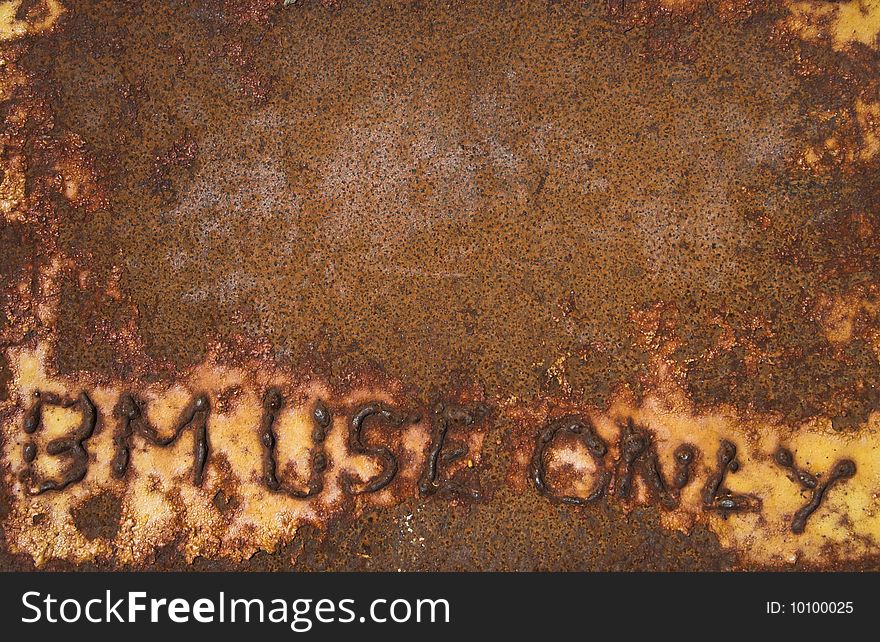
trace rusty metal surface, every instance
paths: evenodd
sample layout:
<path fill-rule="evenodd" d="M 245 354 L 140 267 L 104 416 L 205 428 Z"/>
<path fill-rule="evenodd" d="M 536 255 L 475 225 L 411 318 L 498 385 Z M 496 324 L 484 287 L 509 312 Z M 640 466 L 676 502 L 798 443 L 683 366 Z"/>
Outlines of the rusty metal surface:
<path fill-rule="evenodd" d="M 1 2 L 3 120 L 0 246 L 4 469 L 2 568 L 172 568 L 424 570 L 875 568 L 880 546 L 873 462 L 880 449 L 880 341 L 878 279 L 880 124 L 880 3 L 869 0 L 834 3 L 658 0 L 622 2 L 283 2 L 272 0 L 161 2 Z M 95 446 L 85 480 L 48 498 L 20 499 L 38 479 L 20 473 L 21 434 L 38 384 L 72 396 L 91 389 L 100 413 L 92 443 L 119 448 L 120 394 L 143 398 L 176 385 L 209 395 L 212 412 L 229 420 L 211 439 L 205 515 L 186 513 L 189 491 L 163 490 L 174 515 L 143 537 L 137 508 L 154 488 L 134 488 L 150 475 L 145 454 L 124 479 L 94 478 L 109 459 Z M 272 489 L 240 474 L 240 463 L 216 435 L 265 430 L 271 384 L 304 409 L 321 397 L 332 411 L 329 480 L 343 491 L 376 478 L 376 462 L 342 466 L 350 415 L 374 399 L 401 411 L 391 442 L 401 471 L 381 493 L 308 498 L 297 522 L 275 527 L 253 505 Z M 552 434 L 569 459 L 534 459 L 544 430 L 574 415 L 595 428 L 608 451 L 595 455 L 584 432 Z M 444 464 L 430 492 L 419 492 L 432 441 L 449 425 Z M 672 473 L 680 444 L 692 444 L 697 459 L 678 489 Z M 585 498 L 597 469 L 609 475 L 602 497 L 582 507 L 554 498 Z M 716 463 L 716 449 L 729 438 L 740 448 L 732 470 Z M 818 508 L 798 534 L 798 508 L 813 498 Z M 165 476 L 189 485 L 192 444 L 185 442 L 186 471 Z M 661 479 L 652 487 L 649 456 L 661 464 Z M 277 473 L 307 483 L 301 465 Z M 27 383 L 31 360 L 45 369 Z M 713 473 L 727 473 L 706 498 Z M 361 444 L 382 442 L 378 427 Z"/>

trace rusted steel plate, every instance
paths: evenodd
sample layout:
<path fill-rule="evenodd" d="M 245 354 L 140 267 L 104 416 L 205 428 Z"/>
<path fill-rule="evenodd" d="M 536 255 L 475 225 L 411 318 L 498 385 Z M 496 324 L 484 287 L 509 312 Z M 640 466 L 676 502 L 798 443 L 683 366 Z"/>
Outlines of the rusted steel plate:
<path fill-rule="evenodd" d="M 0 3 L 2 362 L 2 564 L 3 568 L 599 569 L 875 568 L 880 550 L 880 339 L 878 281 L 880 122 L 879 1 L 341 2 L 258 0 L 165 3 L 8 0 Z"/>

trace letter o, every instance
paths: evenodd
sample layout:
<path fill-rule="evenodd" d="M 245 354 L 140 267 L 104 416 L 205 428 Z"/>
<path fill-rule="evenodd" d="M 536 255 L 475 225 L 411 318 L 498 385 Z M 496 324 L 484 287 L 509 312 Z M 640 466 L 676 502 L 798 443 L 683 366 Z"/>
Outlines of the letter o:
<path fill-rule="evenodd" d="M 411 616 L 411 607 L 408 601 L 404 599 L 397 599 L 392 602 L 389 609 L 391 618 L 394 622 L 399 623 L 407 622 Z M 396 616 L 395 612 L 397 604 L 403 604 L 406 608 L 406 616 L 400 619 Z"/>
<path fill-rule="evenodd" d="M 69 623 L 77 622 L 80 619 L 82 610 L 78 601 L 74 599 L 67 599 L 61 602 L 59 610 L 61 618 L 64 622 Z M 74 605 L 76 614 L 73 618 L 69 618 L 66 614 L 66 607 L 69 605 Z"/>

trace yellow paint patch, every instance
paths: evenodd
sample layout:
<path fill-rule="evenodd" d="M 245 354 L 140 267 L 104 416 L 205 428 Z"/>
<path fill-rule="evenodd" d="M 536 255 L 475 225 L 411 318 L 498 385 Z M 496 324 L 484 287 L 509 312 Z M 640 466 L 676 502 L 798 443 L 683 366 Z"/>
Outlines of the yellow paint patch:
<path fill-rule="evenodd" d="M 865 161 L 869 160 L 880 152 L 880 102 L 866 102 L 859 99 L 855 103 L 855 112 L 862 139 L 862 143 L 861 148 L 858 152 L 859 158 Z"/>
<path fill-rule="evenodd" d="M 813 41 L 828 41 L 835 50 L 846 50 L 856 43 L 874 48 L 878 48 L 878 35 L 880 35 L 880 0 L 850 0 L 842 2 L 810 1 L 788 2 L 789 15 L 785 21 L 787 27 L 804 40 Z"/>
<path fill-rule="evenodd" d="M 824 111 L 813 114 L 817 121 L 823 122 L 834 121 L 833 132 L 822 141 L 807 147 L 802 156 L 803 163 L 814 171 L 823 172 L 834 166 L 870 161 L 876 157 L 880 151 L 880 102 L 866 101 L 858 98 L 850 105 L 835 111 Z"/>
<path fill-rule="evenodd" d="M 235 386 L 241 388 L 233 407 L 208 415 L 210 454 L 202 486 L 193 484 L 194 436 L 186 429 L 169 447 L 154 446 L 136 435 L 131 440 L 131 463 L 124 480 L 112 476 L 116 419 L 113 410 L 125 389 L 100 386 L 86 378 L 68 379 L 51 375 L 45 367 L 50 353 L 44 344 L 32 349 L 14 349 L 7 353 L 13 370 L 12 397 L 6 405 L 15 409 L 11 420 L 3 422 L 3 470 L 14 499 L 4 529 L 9 550 L 30 555 L 38 566 L 56 558 L 79 562 L 104 558 L 120 564 L 142 564 L 150 560 L 158 548 L 177 542 L 187 562 L 198 556 L 242 561 L 259 550 L 272 551 L 292 539 L 302 523 L 323 520 L 343 509 L 342 472 L 367 480 L 379 472 L 379 464 L 372 456 L 348 454 L 348 412 L 335 416 L 323 446 L 328 460 L 322 493 L 306 500 L 271 491 L 263 484 L 260 428 L 263 386 L 241 370 L 223 367 L 209 361 L 182 373 L 177 384 L 153 384 L 134 392 L 147 403 L 147 418 L 161 436 L 172 436 L 183 410 L 197 394 L 207 394 L 215 408 L 217 392 Z M 22 447 L 31 437 L 23 432 L 24 417 L 35 390 L 73 396 L 86 389 L 101 417 L 94 435 L 84 443 L 91 457 L 86 478 L 62 491 L 33 495 L 17 475 L 26 467 Z M 333 409 L 378 400 L 395 406 L 393 394 L 363 389 L 335 399 L 321 383 L 293 381 L 287 374 L 262 372 L 264 382 L 285 390 L 286 397 L 296 401 L 281 415 L 277 427 L 279 472 L 287 464 L 295 464 L 298 482 L 308 478 L 312 425 L 310 412 L 319 397 Z M 112 493 L 121 499 L 118 534 L 111 540 L 88 540 L 75 526 L 72 512 L 85 501 L 101 493 Z M 400 440 L 407 455 L 399 473 L 415 491 L 414 481 L 421 471 L 431 431 L 426 421 L 404 427 Z M 75 410 L 46 406 L 40 430 L 33 436 L 41 443 L 51 437 L 68 434 L 80 424 L 81 414 Z M 33 464 L 39 474 L 61 473 L 62 457 L 54 458 L 41 451 Z M 354 508 L 395 501 L 388 491 L 358 497 Z M 218 493 L 234 503 L 217 505 Z"/>
<path fill-rule="evenodd" d="M 55 25 L 65 10 L 62 4 L 57 0 L 44 0 L 35 7 L 28 16 L 20 17 L 19 14 L 24 0 L 5 0 L 0 3 L 0 43 L 26 36 L 36 35 L 50 31 Z"/>
<path fill-rule="evenodd" d="M 688 533 L 698 522 L 716 534 L 722 545 L 736 551 L 745 563 L 779 567 L 799 562 L 829 564 L 842 560 L 852 560 L 880 553 L 880 413 L 875 413 L 855 432 L 833 431 L 830 420 L 821 419 L 790 427 L 773 416 L 743 416 L 724 406 L 710 412 L 695 412 L 682 391 L 665 383 L 638 401 L 624 393 L 604 412 L 555 403 L 553 416 L 572 413 L 590 418 L 597 433 L 609 447 L 600 467 L 584 447 L 565 443 L 553 444 L 547 451 L 548 477 L 566 470 L 565 485 L 554 486 L 555 493 L 587 496 L 603 473 L 614 473 L 620 458 L 620 429 L 629 419 L 651 434 L 660 468 L 667 481 L 675 468 L 675 450 L 684 443 L 695 447 L 698 454 L 690 470 L 690 481 L 681 491 L 679 506 L 661 511 L 661 523 L 668 528 Z M 837 462 L 850 458 L 856 465 L 856 475 L 830 487 L 818 509 L 808 519 L 804 533 L 792 532 L 792 521 L 796 512 L 806 505 L 811 497 L 773 457 L 780 446 L 792 451 L 796 466 L 815 475 L 821 485 Z M 726 473 L 722 486 L 733 493 L 752 496 L 759 505 L 758 511 L 722 513 L 705 505 L 703 494 L 708 479 L 718 470 L 717 455 L 723 439 L 736 445 L 737 470 Z M 626 508 L 658 502 L 640 475 L 635 475 L 633 498 L 623 503 Z M 507 409 L 512 419 L 543 426 L 551 419 L 518 405 Z M 608 491 L 612 501 L 618 501 L 615 491 L 616 477 Z M 572 471 L 581 477 L 572 479 Z"/>
<path fill-rule="evenodd" d="M 692 415 L 683 403 L 669 405 L 668 401 L 650 397 L 638 408 L 618 408 L 620 413 L 630 412 L 639 422 L 655 431 L 659 444 L 658 448 L 665 470 L 672 470 L 672 453 L 679 444 L 689 441 L 702 452 L 697 481 L 687 486 L 682 494 L 681 510 L 707 523 L 723 544 L 740 552 L 752 561 L 773 565 L 782 565 L 796 561 L 831 562 L 839 558 L 850 559 L 877 552 L 880 538 L 880 415 L 876 414 L 855 434 L 832 431 L 829 421 L 817 421 L 792 429 L 765 417 L 743 421 L 732 413 L 722 412 L 715 415 Z M 807 502 L 808 496 L 773 459 L 773 454 L 781 444 L 793 452 L 797 464 L 823 479 L 839 459 L 849 458 L 856 462 L 857 476 L 835 486 L 828 492 L 822 505 L 810 518 L 804 534 L 791 532 L 791 521 L 795 512 Z M 740 469 L 726 476 L 725 483 L 733 492 L 753 494 L 762 501 L 762 510 L 758 513 L 732 514 L 725 518 L 714 512 L 703 512 L 701 492 L 705 480 L 716 468 L 715 456 L 722 438 L 737 444 Z"/>
<path fill-rule="evenodd" d="M 390 489 L 346 499 L 342 482 L 344 474 L 366 481 L 382 470 L 374 457 L 349 453 L 348 424 L 350 409 L 373 400 L 395 406 L 393 392 L 362 388 L 337 398 L 319 381 L 296 381 L 282 372 L 224 367 L 212 359 L 181 374 L 176 384 L 155 383 L 134 392 L 147 403 L 147 417 L 161 435 L 172 435 L 183 411 L 196 395 L 205 394 L 216 409 L 218 391 L 236 389 L 236 399 L 208 416 L 210 458 L 201 487 L 193 484 L 194 436 L 187 430 L 170 447 L 157 447 L 136 436 L 132 438 L 131 465 L 124 480 L 113 478 L 115 407 L 124 389 L 91 382 L 85 374 L 73 379 L 52 376 L 45 367 L 51 351 L 43 346 L 8 351 L 13 373 L 10 420 L 4 422 L 4 472 L 14 499 L 4 528 L 10 551 L 30 554 L 38 565 L 56 557 L 76 562 L 105 558 L 120 564 L 143 564 L 160 547 L 176 543 L 188 562 L 198 556 L 243 560 L 260 550 L 273 551 L 293 538 L 301 524 L 322 521 L 336 513 L 401 501 Z M 659 463 L 668 480 L 675 465 L 675 450 L 686 442 L 699 452 L 677 507 L 661 512 L 664 526 L 686 532 L 701 522 L 750 563 L 780 566 L 799 561 L 825 564 L 877 554 L 880 532 L 880 414 L 875 414 L 856 432 L 835 432 L 826 419 L 789 427 L 771 416 L 744 417 L 725 407 L 698 414 L 661 367 L 655 390 L 638 401 L 624 393 L 605 411 L 557 407 L 590 417 L 598 434 L 608 445 L 608 454 L 598 463 L 576 439 L 555 444 L 548 451 L 548 476 L 559 478 L 558 492 L 586 497 L 603 471 L 614 472 L 619 456 L 620 427 L 630 419 L 653 436 Z M 91 462 L 85 479 L 62 492 L 32 495 L 17 474 L 25 468 L 23 421 L 35 390 L 51 391 L 71 398 L 86 389 L 101 416 L 96 432 L 86 443 Z M 265 387 L 278 387 L 289 401 L 276 421 L 278 473 L 283 471 L 286 485 L 306 488 L 313 445 L 311 412 L 320 397 L 335 414 L 323 446 L 328 461 L 322 492 L 305 500 L 269 490 L 263 481 L 260 429 Z M 810 496 L 773 457 L 780 445 L 792 451 L 797 465 L 824 480 L 836 462 L 847 458 L 856 462 L 856 475 L 831 487 L 801 534 L 792 532 L 792 518 Z M 717 467 L 716 457 L 722 439 L 736 444 L 738 468 L 726 474 L 722 487 L 755 497 L 761 510 L 725 515 L 705 507 L 702 491 Z M 430 437 L 430 424 L 422 420 L 407 426 L 397 437 L 375 433 L 367 441 L 393 444 L 401 463 L 398 482 L 415 496 Z M 74 526 L 73 509 L 100 493 L 111 493 L 121 500 L 118 534 L 111 540 L 89 540 Z M 45 407 L 43 424 L 34 436 L 42 441 L 69 433 L 78 426 L 82 415 L 75 409 Z M 469 457 L 455 465 L 472 467 L 480 462 L 483 432 L 468 433 Z M 628 507 L 657 501 L 639 475 Z M 59 474 L 58 461 L 41 452 L 35 463 L 40 474 Z M 529 411 L 515 403 L 501 411 L 512 417 Z"/>

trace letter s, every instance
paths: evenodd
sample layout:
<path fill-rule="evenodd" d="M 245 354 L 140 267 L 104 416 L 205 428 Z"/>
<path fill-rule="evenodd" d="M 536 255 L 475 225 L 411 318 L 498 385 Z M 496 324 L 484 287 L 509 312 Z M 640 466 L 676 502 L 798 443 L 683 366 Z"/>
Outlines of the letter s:
<path fill-rule="evenodd" d="M 32 604 L 28 603 L 28 596 L 34 596 L 39 597 L 39 593 L 35 591 L 29 591 L 24 593 L 22 597 L 22 601 L 23 605 L 36 612 L 36 616 L 32 619 L 28 619 L 24 617 L 20 620 L 24 623 L 33 623 L 38 622 L 41 618 L 42 613 L 40 609 Z"/>
<path fill-rule="evenodd" d="M 347 623 L 354 622 L 356 618 L 355 612 L 348 606 L 349 604 L 353 605 L 355 600 L 346 598 L 341 600 L 338 605 L 340 611 L 348 615 L 350 617 L 343 618 L 339 618 L 337 621 L 340 623 Z"/>

